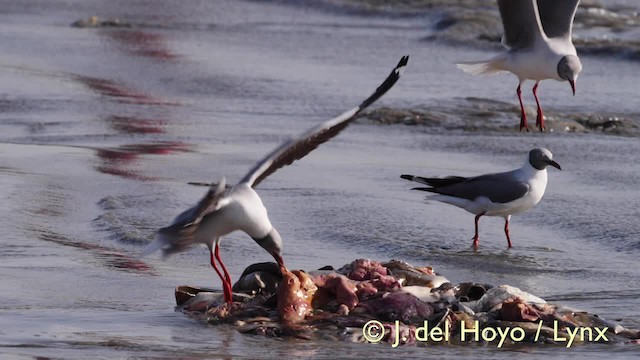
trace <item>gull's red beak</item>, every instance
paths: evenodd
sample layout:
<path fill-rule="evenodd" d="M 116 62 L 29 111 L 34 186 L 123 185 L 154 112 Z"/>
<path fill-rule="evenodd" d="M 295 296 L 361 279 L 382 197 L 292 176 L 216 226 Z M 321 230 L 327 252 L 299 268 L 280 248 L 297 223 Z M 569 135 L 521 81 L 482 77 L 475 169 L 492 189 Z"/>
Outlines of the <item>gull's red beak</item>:
<path fill-rule="evenodd" d="M 573 94 L 573 96 L 575 96 L 576 90 L 575 80 L 569 80 L 569 82 L 571 86 Z"/>

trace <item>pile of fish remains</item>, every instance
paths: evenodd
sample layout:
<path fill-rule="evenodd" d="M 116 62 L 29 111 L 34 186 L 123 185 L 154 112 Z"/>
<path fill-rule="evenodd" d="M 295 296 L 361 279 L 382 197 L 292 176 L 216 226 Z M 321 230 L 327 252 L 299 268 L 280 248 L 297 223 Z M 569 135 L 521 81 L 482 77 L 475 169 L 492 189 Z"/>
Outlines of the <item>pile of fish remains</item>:
<path fill-rule="evenodd" d="M 583 341 L 592 341 L 602 331 L 599 341 L 618 341 L 639 343 L 640 331 L 627 329 L 592 314 L 546 303 L 543 299 L 507 285 L 495 286 L 473 283 L 452 284 L 444 277 L 435 273 L 431 267 L 416 267 L 396 259 L 385 263 L 363 259 L 359 259 L 336 270 L 329 266 L 310 272 L 295 270 L 282 275 L 275 263 L 260 263 L 249 266 L 233 287 L 234 295 L 232 306 L 225 304 L 221 291 L 187 286 L 176 287 L 177 309 L 210 324 L 232 324 L 239 332 L 276 337 L 288 336 L 307 339 L 326 339 L 365 342 L 369 340 L 363 333 L 363 327 L 373 319 L 384 328 L 378 330 L 376 340 L 396 345 L 476 342 L 484 339 L 473 338 L 476 330 L 480 333 L 484 328 L 501 329 L 521 329 L 516 342 L 508 337 L 501 346 L 517 342 L 560 343 L 564 346 L 576 329 L 590 328 L 594 332 L 592 339 L 574 336 L 572 346 Z M 429 342 L 416 337 L 416 330 L 426 325 L 433 335 L 433 329 L 448 334 L 448 341 L 434 337 Z M 467 334 L 466 341 L 462 341 L 461 330 Z"/>

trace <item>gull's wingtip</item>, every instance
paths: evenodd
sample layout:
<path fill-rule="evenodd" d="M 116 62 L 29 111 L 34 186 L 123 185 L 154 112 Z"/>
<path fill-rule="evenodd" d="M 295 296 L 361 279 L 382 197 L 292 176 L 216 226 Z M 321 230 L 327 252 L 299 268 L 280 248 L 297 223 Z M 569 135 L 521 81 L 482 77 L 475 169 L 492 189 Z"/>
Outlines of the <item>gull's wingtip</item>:
<path fill-rule="evenodd" d="M 408 64 L 409 56 L 410 55 L 404 55 L 400 60 L 397 65 L 394 71 L 397 75 L 399 77 L 403 74 Z"/>
<path fill-rule="evenodd" d="M 300 159 L 323 143 L 334 137 L 348 126 L 352 121 L 356 119 L 358 114 L 376 101 L 395 85 L 404 69 L 408 63 L 409 56 L 405 54 L 374 92 L 357 106 L 312 128 L 295 138 L 290 139 L 279 146 L 260 161 L 240 180 L 239 184 L 247 184 L 248 186 L 255 187 L 268 176 L 278 169 Z"/>
<path fill-rule="evenodd" d="M 407 66 L 409 58 L 409 55 L 404 55 L 399 62 L 397 66 L 397 68 L 401 68 Z"/>
<path fill-rule="evenodd" d="M 412 181 L 414 177 L 415 176 L 411 175 L 404 174 L 399 177 L 406 180 L 408 180 Z"/>
<path fill-rule="evenodd" d="M 390 89 L 392 88 L 399 79 L 404 71 L 408 63 L 409 55 L 404 55 L 398 63 L 380 86 L 376 90 L 372 95 L 361 103 L 357 109 L 356 114 L 366 108 L 370 105 L 376 101 Z"/>
<path fill-rule="evenodd" d="M 409 55 L 404 55 L 400 60 L 394 69 L 393 73 L 397 74 L 398 78 L 401 76 L 406 68 L 407 64 L 408 66 Z"/>

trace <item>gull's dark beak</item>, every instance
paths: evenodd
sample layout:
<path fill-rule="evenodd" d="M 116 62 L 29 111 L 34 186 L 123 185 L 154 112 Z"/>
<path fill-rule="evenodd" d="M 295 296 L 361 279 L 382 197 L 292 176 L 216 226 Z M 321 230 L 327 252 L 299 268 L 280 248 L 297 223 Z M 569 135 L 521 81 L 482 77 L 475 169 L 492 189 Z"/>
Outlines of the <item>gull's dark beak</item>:
<path fill-rule="evenodd" d="M 575 80 L 569 80 L 570 85 L 571 85 L 573 96 L 575 96 L 576 90 Z"/>
<path fill-rule="evenodd" d="M 283 275 L 289 272 L 285 265 L 281 254 L 282 244 L 282 240 L 279 234 L 275 228 L 271 228 L 273 229 L 264 237 L 260 239 L 253 238 L 260 246 L 272 255 L 278 264 L 280 270 L 282 275 Z"/>
<path fill-rule="evenodd" d="M 558 169 L 559 170 L 561 170 L 561 166 L 556 162 L 550 159 L 545 161 L 546 163 Z"/>

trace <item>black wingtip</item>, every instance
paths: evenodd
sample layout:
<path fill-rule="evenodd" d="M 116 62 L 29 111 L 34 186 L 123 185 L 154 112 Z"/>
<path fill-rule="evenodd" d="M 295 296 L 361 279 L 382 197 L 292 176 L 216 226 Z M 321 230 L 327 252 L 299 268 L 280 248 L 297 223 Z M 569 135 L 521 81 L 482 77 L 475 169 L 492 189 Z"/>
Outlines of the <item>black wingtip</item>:
<path fill-rule="evenodd" d="M 404 175 L 399 176 L 403 179 L 407 180 L 412 181 L 414 177 L 413 175 L 409 175 L 403 174 Z"/>
<path fill-rule="evenodd" d="M 397 66 L 396 65 L 396 69 L 406 66 L 408 63 L 409 55 L 404 55 L 400 60 Z"/>
<path fill-rule="evenodd" d="M 433 188 L 423 187 L 416 187 L 411 189 L 412 190 L 416 190 L 432 192 Z"/>
<path fill-rule="evenodd" d="M 189 182 L 186 184 L 194 186 L 204 186 L 209 187 L 213 184 L 212 183 L 200 182 Z"/>
<path fill-rule="evenodd" d="M 409 55 L 404 55 L 400 60 L 396 66 L 380 86 L 376 90 L 371 96 L 362 102 L 359 106 L 358 113 L 376 101 L 390 89 L 392 88 L 399 79 L 408 63 Z"/>

